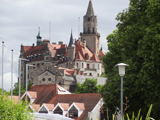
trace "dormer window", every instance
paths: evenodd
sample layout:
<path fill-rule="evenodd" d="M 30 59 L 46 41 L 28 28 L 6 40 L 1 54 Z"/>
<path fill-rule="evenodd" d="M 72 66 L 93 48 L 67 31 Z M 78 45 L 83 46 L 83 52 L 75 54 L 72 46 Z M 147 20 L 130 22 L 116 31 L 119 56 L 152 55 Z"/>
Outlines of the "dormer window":
<path fill-rule="evenodd" d="M 69 111 L 69 117 L 72 118 L 77 118 L 78 116 L 78 110 L 74 107 L 76 106 L 72 106 L 72 107 Z"/>
<path fill-rule="evenodd" d="M 69 108 L 68 111 L 68 117 L 73 118 L 77 118 L 82 114 L 85 109 L 84 103 L 79 103 L 73 102 Z"/>
<path fill-rule="evenodd" d="M 63 115 L 63 112 L 59 106 L 54 110 L 54 114 L 58 114 Z"/>
<path fill-rule="evenodd" d="M 57 103 L 57 104 L 52 111 L 53 111 L 54 114 L 59 114 L 65 116 L 67 113 L 67 111 L 69 107 L 69 103 Z"/>
<path fill-rule="evenodd" d="M 40 109 L 39 113 L 48 113 L 48 111 L 44 106 Z"/>

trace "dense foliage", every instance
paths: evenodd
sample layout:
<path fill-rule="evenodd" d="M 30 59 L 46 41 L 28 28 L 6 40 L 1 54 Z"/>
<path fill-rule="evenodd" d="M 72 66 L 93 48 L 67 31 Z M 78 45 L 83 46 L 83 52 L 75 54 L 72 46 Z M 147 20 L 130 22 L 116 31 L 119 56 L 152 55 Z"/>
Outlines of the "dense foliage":
<path fill-rule="evenodd" d="M 17 83 L 19 82 L 15 83 L 14 87 L 15 87 L 13 90 L 13 95 L 19 95 L 19 83 Z M 26 87 L 21 85 L 21 94 L 22 94 L 26 91 Z M 29 82 L 27 90 L 28 89 L 29 90 L 31 86 L 31 82 Z"/>
<path fill-rule="evenodd" d="M 82 84 L 79 83 L 77 84 L 76 93 L 96 93 L 100 92 L 103 88 L 103 85 L 97 85 L 97 79 L 91 78 L 93 79 L 86 78 L 85 82 Z"/>
<path fill-rule="evenodd" d="M 31 119 L 29 120 L 33 119 L 30 117 L 32 117 L 28 111 L 27 112 L 25 104 L 21 103 L 17 103 L 16 101 L 11 102 L 9 98 L 8 97 L 4 95 L 4 97 L 0 97 L 0 120 L 27 120 Z"/>
<path fill-rule="evenodd" d="M 139 109 L 143 109 L 142 114 L 145 115 L 150 104 L 153 104 L 152 115 L 155 119 L 158 119 L 160 114 L 160 106 L 159 108 L 160 100 L 160 61 L 160 18 L 160 0 L 130 0 L 129 8 L 125 10 L 117 15 L 116 20 L 119 21 L 117 25 L 117 30 L 113 31 L 113 33 L 107 36 L 108 48 L 110 52 L 109 52 L 104 56 L 103 61 L 105 65 L 105 71 L 108 81 L 105 86 L 106 92 L 102 94 L 106 102 L 106 106 L 107 106 L 114 111 L 115 106 L 120 106 L 120 77 L 118 74 L 118 69 L 115 65 L 122 62 L 130 65 L 126 69 L 126 73 L 124 77 L 124 96 L 127 96 L 130 101 L 129 104 L 130 107 L 128 108 L 127 112 L 130 113 L 133 111 L 138 111 Z"/>

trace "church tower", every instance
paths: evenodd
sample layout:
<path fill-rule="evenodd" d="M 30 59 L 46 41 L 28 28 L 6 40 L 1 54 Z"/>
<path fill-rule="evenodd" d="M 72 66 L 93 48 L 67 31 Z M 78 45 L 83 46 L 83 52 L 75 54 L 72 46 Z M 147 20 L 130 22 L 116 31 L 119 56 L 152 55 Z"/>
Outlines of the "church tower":
<path fill-rule="evenodd" d="M 67 55 L 68 61 L 67 66 L 68 68 L 72 68 L 74 66 L 75 52 L 75 47 L 73 38 L 72 34 L 72 30 L 71 33 L 71 34 L 69 43 L 67 49 L 67 53 L 68 51 Z"/>
<path fill-rule="evenodd" d="M 36 35 L 37 41 L 37 46 L 41 45 L 42 36 L 41 38 L 40 33 L 40 28 L 39 26 L 39 31 L 37 37 Z"/>
<path fill-rule="evenodd" d="M 90 0 L 89 3 L 88 8 L 86 14 L 83 19 L 83 33 L 79 34 L 81 35 L 81 41 L 86 40 L 86 44 L 89 49 L 94 53 L 97 55 L 98 55 L 99 51 L 99 49 L 100 35 L 97 31 L 97 17 L 94 13 L 93 4 L 92 6 L 92 1 Z"/>

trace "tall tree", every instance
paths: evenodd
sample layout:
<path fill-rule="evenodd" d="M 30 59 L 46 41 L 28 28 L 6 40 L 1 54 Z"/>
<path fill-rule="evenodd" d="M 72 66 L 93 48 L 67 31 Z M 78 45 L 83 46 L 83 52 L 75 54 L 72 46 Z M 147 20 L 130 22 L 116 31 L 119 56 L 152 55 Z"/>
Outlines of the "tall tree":
<path fill-rule="evenodd" d="M 76 93 L 96 93 L 100 92 L 103 88 L 103 85 L 97 85 L 97 79 L 91 78 L 93 79 L 86 78 L 85 82 L 81 84 L 79 83 L 77 84 Z"/>
<path fill-rule="evenodd" d="M 107 36 L 108 48 L 110 50 L 103 59 L 103 61 L 105 64 L 105 72 L 108 78 L 108 82 L 106 84 L 106 91 L 103 95 L 105 99 L 107 106 L 113 109 L 117 106 L 121 107 L 120 106 L 120 78 L 118 74 L 118 68 L 115 67 L 116 64 L 122 62 L 129 64 L 129 67 L 126 68 L 126 73 L 124 77 L 124 96 L 127 96 L 130 101 L 129 103 L 129 107 L 127 112 L 131 113 L 133 111 L 137 111 L 142 108 L 142 114 L 146 112 L 148 107 L 153 103 L 153 111 L 152 113 L 154 118 L 157 119 L 159 118 L 160 108 L 158 108 L 158 104 L 160 104 L 160 85 L 158 84 L 160 81 L 160 62 L 159 64 L 160 58 L 160 22 L 160 0 L 130 0 L 129 8 L 125 10 L 117 15 L 116 20 L 119 21 L 117 25 L 117 30 L 113 31 L 113 33 Z"/>

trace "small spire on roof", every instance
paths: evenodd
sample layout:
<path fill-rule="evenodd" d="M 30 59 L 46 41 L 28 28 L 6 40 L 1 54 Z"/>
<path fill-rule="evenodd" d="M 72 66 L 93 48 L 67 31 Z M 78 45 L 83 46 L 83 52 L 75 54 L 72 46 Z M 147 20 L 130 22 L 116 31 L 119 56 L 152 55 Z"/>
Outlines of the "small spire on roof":
<path fill-rule="evenodd" d="M 37 38 L 40 37 L 41 37 L 40 34 L 40 27 L 38 28 L 39 30 L 37 37 Z"/>
<path fill-rule="evenodd" d="M 100 48 L 101 52 L 103 50 L 102 47 L 102 43 L 101 46 L 101 50 Z"/>
<path fill-rule="evenodd" d="M 73 38 L 72 34 L 72 30 L 71 28 L 71 32 L 70 41 L 68 47 L 72 47 L 73 43 Z"/>

